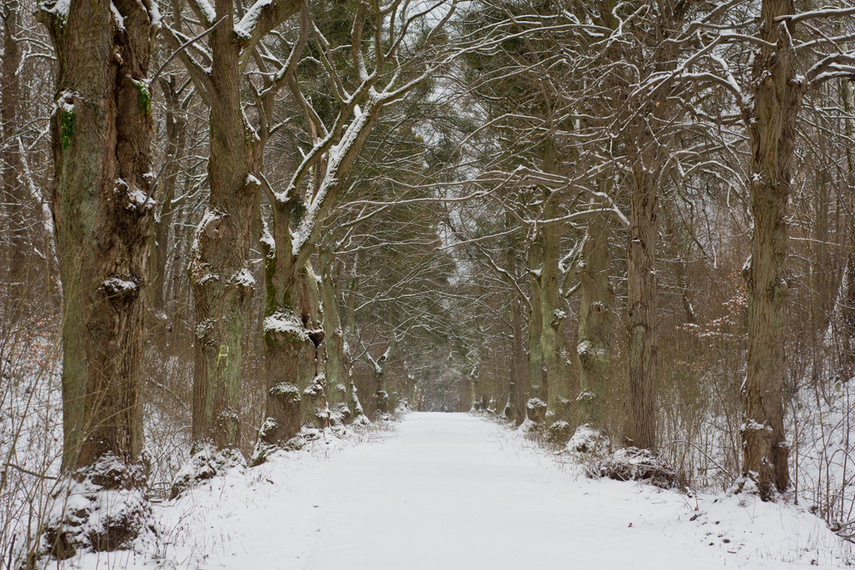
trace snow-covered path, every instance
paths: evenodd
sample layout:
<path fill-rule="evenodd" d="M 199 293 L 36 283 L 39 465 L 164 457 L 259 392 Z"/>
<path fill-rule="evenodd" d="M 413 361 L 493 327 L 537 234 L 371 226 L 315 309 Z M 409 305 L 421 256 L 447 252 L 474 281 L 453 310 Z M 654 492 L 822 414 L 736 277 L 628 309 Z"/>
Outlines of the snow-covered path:
<path fill-rule="evenodd" d="M 601 569 L 808 568 L 837 567 L 846 554 L 839 540 L 816 518 L 791 507 L 725 497 L 696 499 L 644 485 L 587 479 L 498 425 L 466 414 L 409 414 L 403 422 L 374 441 L 334 450 L 328 454 L 284 454 L 256 469 L 233 473 L 191 493 L 177 503 L 158 508 L 166 545 L 159 555 L 165 567 L 248 570 L 299 569 L 518 569 L 541 568 Z"/>

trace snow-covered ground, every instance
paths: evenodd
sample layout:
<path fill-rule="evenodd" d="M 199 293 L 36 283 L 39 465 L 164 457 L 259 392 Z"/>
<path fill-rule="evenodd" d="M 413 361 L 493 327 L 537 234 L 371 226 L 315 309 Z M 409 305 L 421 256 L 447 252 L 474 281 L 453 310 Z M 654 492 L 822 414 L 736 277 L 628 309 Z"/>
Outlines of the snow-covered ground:
<path fill-rule="evenodd" d="M 500 425 L 470 415 L 411 413 L 399 424 L 355 445 L 337 439 L 315 442 L 310 450 L 277 455 L 261 467 L 233 471 L 174 501 L 153 507 L 162 537 L 144 553 L 91 554 L 70 560 L 74 568 L 189 568 L 251 570 L 298 569 L 518 569 L 523 568 L 658 569 L 756 568 L 760 569 L 837 568 L 855 560 L 855 549 L 830 532 L 819 518 L 790 505 L 762 503 L 749 496 L 690 496 L 641 484 L 586 479 L 577 466 L 555 461 L 555 457 Z"/>

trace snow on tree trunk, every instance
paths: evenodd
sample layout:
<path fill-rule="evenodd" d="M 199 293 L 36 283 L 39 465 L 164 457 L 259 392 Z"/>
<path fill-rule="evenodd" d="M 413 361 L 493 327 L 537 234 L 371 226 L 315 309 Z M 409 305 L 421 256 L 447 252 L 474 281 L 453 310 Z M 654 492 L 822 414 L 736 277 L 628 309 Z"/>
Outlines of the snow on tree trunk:
<path fill-rule="evenodd" d="M 149 227 L 155 203 L 151 195 L 150 144 L 152 125 L 149 88 L 146 82 L 153 36 L 156 31 L 149 7 L 140 2 L 91 0 L 42 5 L 41 17 L 52 35 L 59 63 L 56 103 L 51 128 L 55 166 L 52 195 L 57 247 L 64 297 L 62 386 L 64 426 L 63 473 L 71 478 L 62 483 L 46 531 L 58 558 L 71 556 L 78 547 L 105 550 L 128 547 L 143 527 L 148 508 L 143 495 L 145 480 L 139 460 L 143 444 L 140 365 L 143 342 L 143 310 L 141 290 L 145 284 Z M 81 486 L 86 488 L 85 505 L 71 514 L 61 503 Z M 86 528 L 90 517 L 100 523 Z"/>
<path fill-rule="evenodd" d="M 791 190 L 791 169 L 794 152 L 796 121 L 805 87 L 804 82 L 795 75 L 789 23 L 775 21 L 780 16 L 796 13 L 792 0 L 763 0 L 762 5 L 761 39 L 774 44 L 774 48 L 763 46 L 755 57 L 753 101 L 743 108 L 751 149 L 750 207 L 753 223 L 751 258 L 745 270 L 748 293 L 748 357 L 746 378 L 741 390 L 746 412 L 741 430 L 744 455 L 742 474 L 754 480 L 762 497 L 769 498 L 776 490 L 783 491 L 789 484 L 788 459 L 789 447 L 784 437 L 782 392 L 786 372 L 785 333 L 785 302 L 788 286 L 785 279 L 787 252 L 787 208 Z"/>

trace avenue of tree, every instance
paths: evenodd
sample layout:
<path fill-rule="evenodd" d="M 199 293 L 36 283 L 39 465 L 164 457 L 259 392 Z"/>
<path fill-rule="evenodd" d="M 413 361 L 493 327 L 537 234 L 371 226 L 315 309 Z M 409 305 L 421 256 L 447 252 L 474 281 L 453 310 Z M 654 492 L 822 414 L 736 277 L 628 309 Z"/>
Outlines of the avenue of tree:
<path fill-rule="evenodd" d="M 228 0 L 49 0 L 35 7 L 24 0 L 2 0 L 3 46 L 0 80 L 3 322 L 52 317 L 62 336 L 63 477 L 108 491 L 136 491 L 143 497 L 130 512 L 102 514 L 101 534 L 75 531 L 77 513 L 46 526 L 55 557 L 69 557 L 77 548 L 122 549 L 146 525 L 149 484 L 169 479 L 173 495 L 231 463 L 260 463 L 275 449 L 294 449 L 321 430 L 380 419 L 400 408 L 495 412 L 548 443 L 590 452 L 630 446 L 662 455 L 685 479 L 708 485 L 731 483 L 771 500 L 791 488 L 791 419 L 805 388 L 825 395 L 855 375 L 855 94 L 855 8 L 843 1 L 795 6 L 793 0 L 695 2 L 529 1 Z M 189 464 L 179 479 L 165 449 L 179 449 Z"/>

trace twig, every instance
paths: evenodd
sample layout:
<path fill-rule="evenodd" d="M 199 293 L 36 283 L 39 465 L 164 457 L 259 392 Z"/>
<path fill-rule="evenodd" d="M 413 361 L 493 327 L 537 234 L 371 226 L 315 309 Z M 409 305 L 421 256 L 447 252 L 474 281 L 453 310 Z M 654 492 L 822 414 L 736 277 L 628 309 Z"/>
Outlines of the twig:
<path fill-rule="evenodd" d="M 37 473 L 22 467 L 16 464 L 9 462 L 6 466 L 12 467 L 26 474 L 45 480 L 56 480 L 59 478 L 51 476 Z"/>
<path fill-rule="evenodd" d="M 224 16 L 212 26 L 184 43 L 175 50 L 158 69 L 153 76 L 148 82 L 149 86 L 153 86 L 156 80 L 168 64 L 185 49 L 197 41 L 213 31 L 226 20 L 226 16 Z"/>

